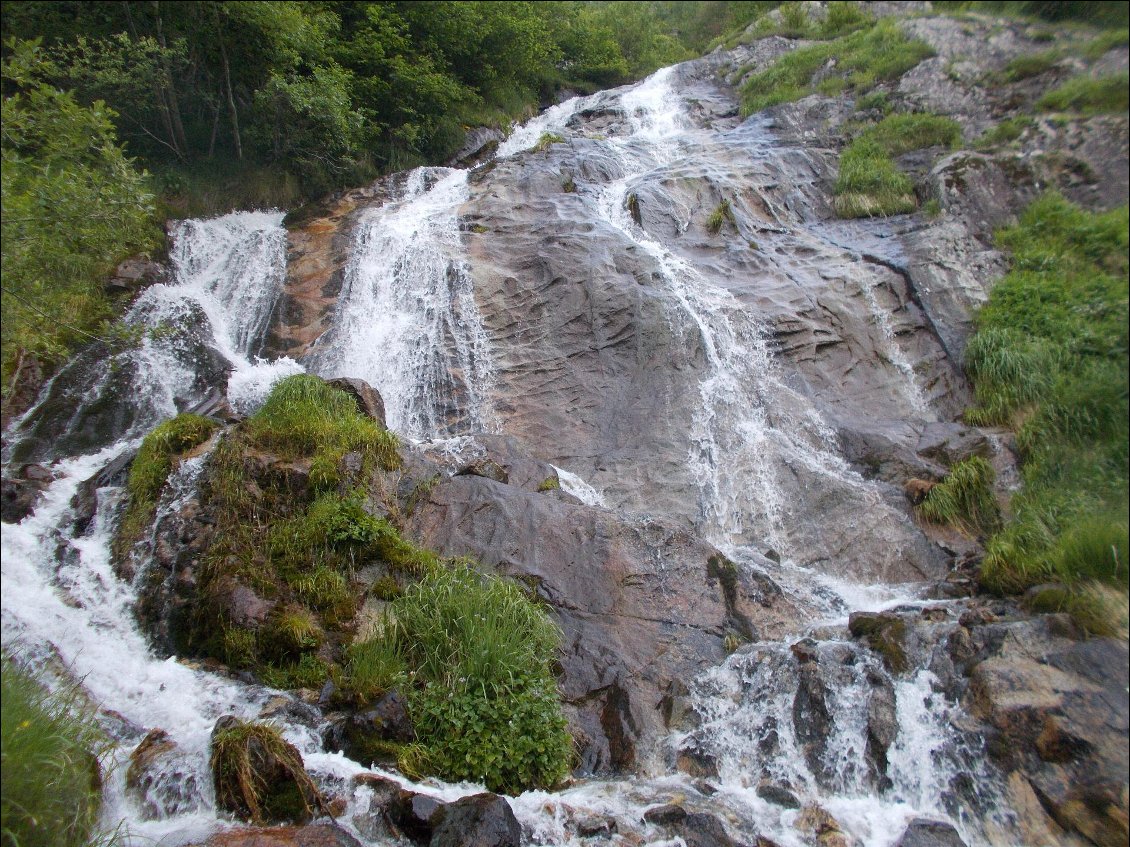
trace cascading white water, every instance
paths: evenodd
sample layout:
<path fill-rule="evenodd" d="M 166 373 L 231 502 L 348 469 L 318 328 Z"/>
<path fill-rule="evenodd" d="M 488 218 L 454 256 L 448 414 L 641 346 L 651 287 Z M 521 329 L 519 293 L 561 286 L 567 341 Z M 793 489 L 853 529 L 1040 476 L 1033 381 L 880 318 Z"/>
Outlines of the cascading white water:
<path fill-rule="evenodd" d="M 161 418 L 172 415 L 194 389 L 192 366 L 162 331 L 146 334 L 136 357 L 138 402 L 152 407 L 113 447 L 57 464 L 58 478 L 32 516 L 3 533 L 3 646 L 37 657 L 56 655 L 99 705 L 122 715 L 116 759 L 122 763 L 145 729 L 168 730 L 180 751 L 141 805 L 125 793 L 123 766 L 114 771 L 107 790 L 107 821 L 126 820 L 132 843 L 180 843 L 201 839 L 217 825 L 206 764 L 209 732 L 219 715 L 258 716 L 272 692 L 154 656 L 133 622 L 134 589 L 120 581 L 109 564 L 112 508 L 103 508 L 86 536 L 73 536 L 67 507 L 78 486 Z M 785 644 L 750 645 L 693 684 L 694 702 L 703 722 L 696 736 L 721 763 L 714 799 L 699 794 L 691 777 L 674 772 L 637 780 L 587 781 L 560 793 L 530 792 L 511 801 L 532 844 L 586 844 L 565 822 L 581 813 L 617 817 L 638 831 L 643 810 L 664 798 L 692 795 L 702 807 L 723 810 L 736 829 L 762 832 L 787 847 L 804 843 L 793 827 L 797 812 L 768 804 L 755 792 L 762 773 L 791 785 L 804 800 L 821 802 L 864 845 L 888 847 L 914 813 L 948 814 L 944 796 L 954 765 L 948 703 L 932 689 L 927 671 L 893 684 L 900 733 L 888 753 L 890 788 L 878 796 L 864 761 L 868 675 L 884 675 L 874 656 L 860 651 L 855 665 L 843 665 L 827 702 L 832 728 L 823 755 L 830 775 L 818 778 L 799 749 L 792 720 L 797 670 Z M 828 478 L 861 502 L 880 507 L 870 487 L 837 455 L 830 432 L 815 410 L 778 376 L 760 324 L 726 291 L 648 234 L 627 211 L 627 196 L 650 172 L 674 162 L 691 136 L 667 69 L 610 96 L 627 117 L 627 131 L 603 142 L 625 175 L 605 186 L 596 203 L 602 219 L 655 259 L 670 299 L 672 328 L 701 346 L 707 363 L 689 459 L 701 486 L 702 529 L 741 564 L 744 544 L 755 538 L 787 555 L 790 548 L 789 504 L 780 498 L 779 474 L 799 472 Z M 362 219 L 332 328 L 311 355 L 310 368 L 326 376 L 361 376 L 382 391 L 391 427 L 412 438 L 455 436 L 496 426 L 490 403 L 491 359 L 460 237 L 458 212 L 468 195 L 466 171 L 423 168 L 409 173 L 400 195 Z M 295 363 L 254 361 L 283 278 L 285 239 L 280 215 L 238 215 L 181 225 L 176 234 L 174 285 L 152 287 L 140 298 L 130 319 L 152 330 L 187 316 L 206 329 L 204 343 L 231 366 L 227 396 L 242 409 L 251 411 L 276 379 L 302 369 Z M 894 604 L 899 595 L 838 584 L 786 561 L 779 574 L 786 589 L 829 598 L 805 604 L 839 619 L 862 604 Z M 364 767 L 323 751 L 314 727 L 281 718 L 313 774 L 342 786 Z M 559 131 L 593 97 L 566 102 L 516 131 L 498 153 L 515 156 L 548 131 Z M 203 457 L 182 464 L 160 509 L 170 512 L 190 489 Z M 590 505 L 603 505 L 601 494 L 560 468 L 562 486 Z M 479 789 L 431 783 L 413 787 L 450 800 Z M 341 820 L 348 826 L 367 806 L 366 788 L 359 788 Z M 755 745 L 774 724 L 777 748 L 767 753 Z M 68 552 L 61 568 L 55 556 L 60 541 Z M 831 638 L 819 650 L 848 649 Z M 970 844 L 978 841 L 976 829 L 964 827 Z M 673 844 L 653 833 L 652 845 Z M 673 751 L 687 739 L 674 735 Z"/>
<path fill-rule="evenodd" d="M 409 173 L 401 195 L 367 214 L 358 224 L 355 243 L 331 329 L 310 357 L 312 370 L 327 377 L 346 375 L 365 379 L 382 393 L 389 427 L 403 435 L 417 439 L 490 429 L 492 420 L 488 394 L 491 368 L 489 347 L 474 300 L 473 285 L 462 251 L 457 209 L 467 198 L 467 171 L 420 167 Z"/>

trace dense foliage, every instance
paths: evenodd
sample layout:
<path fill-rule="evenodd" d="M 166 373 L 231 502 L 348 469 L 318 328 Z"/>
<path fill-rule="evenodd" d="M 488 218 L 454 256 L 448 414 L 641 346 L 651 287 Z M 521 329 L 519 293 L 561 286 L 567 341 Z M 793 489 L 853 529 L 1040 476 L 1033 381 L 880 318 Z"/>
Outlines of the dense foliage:
<path fill-rule="evenodd" d="M 0 756 L 2 760 L 3 790 L 0 802 L 0 828 L 3 847 L 77 847 L 88 844 L 96 826 L 101 802 L 101 769 L 95 754 L 106 745 L 90 714 L 84 712 L 74 691 L 63 690 L 55 695 L 45 690 L 36 679 L 4 655 L 0 673 L 3 707 L 0 711 Z"/>
<path fill-rule="evenodd" d="M 42 365 L 61 360 L 73 345 L 95 339 L 110 345 L 104 322 L 113 315 L 112 303 L 102 290 L 103 279 L 118 259 L 153 245 L 159 231 L 154 224 L 152 198 L 147 192 L 143 174 L 134 168 L 116 141 L 113 122 L 115 113 L 98 100 L 84 106 L 70 93 L 58 90 L 51 82 L 55 68 L 33 43 L 8 44 L 3 61 L 2 150 L 2 193 L 3 225 L 0 229 L 0 272 L 3 288 L 1 331 L 4 391 L 25 360 L 32 357 Z"/>
<path fill-rule="evenodd" d="M 115 111 L 118 134 L 161 178 L 160 190 L 174 202 L 200 201 L 199 182 L 226 181 L 230 197 L 289 205 L 302 196 L 357 182 L 378 172 L 442 159 L 459 148 L 466 125 L 488 123 L 505 125 L 566 89 L 588 90 L 621 83 L 691 55 L 726 29 L 743 24 L 774 3 L 574 2 L 317 2 L 205 0 L 164 4 L 136 2 L 110 3 L 69 1 L 7 3 L 3 22 L 4 38 L 41 39 L 55 85 L 74 91 L 79 103 L 106 102 Z"/>
<path fill-rule="evenodd" d="M 966 351 L 967 367 L 974 381 L 978 405 L 966 414 L 971 424 L 1005 424 L 1015 429 L 1022 454 L 1024 489 L 1012 499 L 1013 519 L 990 542 L 981 578 L 992 589 L 1015 592 L 1049 581 L 1066 586 L 1062 605 L 1086 604 L 1090 582 L 1106 583 L 1127 590 L 1128 392 L 1128 208 L 1105 213 L 1086 213 L 1054 194 L 1033 203 L 1017 227 L 1002 232 L 999 242 L 1014 253 L 1013 271 L 996 286 L 977 320 L 977 332 Z"/>

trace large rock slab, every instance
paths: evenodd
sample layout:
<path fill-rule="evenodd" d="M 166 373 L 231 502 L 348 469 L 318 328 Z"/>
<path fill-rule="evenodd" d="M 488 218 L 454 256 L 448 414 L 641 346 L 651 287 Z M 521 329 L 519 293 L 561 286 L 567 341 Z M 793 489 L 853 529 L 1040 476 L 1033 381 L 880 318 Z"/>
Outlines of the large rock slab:
<path fill-rule="evenodd" d="M 743 567 L 724 561 L 713 547 L 684 530 L 651 520 L 625 521 L 610 511 L 572 503 L 478 476 L 457 476 L 440 481 L 418 505 L 410 523 L 414 538 L 445 555 L 470 555 L 497 571 L 526 583 L 549 605 L 564 633 L 559 685 L 581 753 L 581 770 L 598 773 L 645 768 L 655 762 L 654 742 L 666 732 L 658 706 L 672 681 L 691 678 L 725 656 L 724 642 L 728 634 L 743 639 L 775 633 L 790 625 L 799 612 L 782 594 L 766 595 Z"/>

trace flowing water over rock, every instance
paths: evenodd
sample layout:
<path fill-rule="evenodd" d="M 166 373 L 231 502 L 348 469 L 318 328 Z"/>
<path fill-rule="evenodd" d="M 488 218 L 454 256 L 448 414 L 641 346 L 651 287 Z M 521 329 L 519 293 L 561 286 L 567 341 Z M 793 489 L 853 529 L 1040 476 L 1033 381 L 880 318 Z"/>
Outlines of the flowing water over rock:
<path fill-rule="evenodd" d="M 174 281 L 147 289 L 127 317 L 140 339 L 106 365 L 97 350 L 66 368 L 9 436 L 12 463 L 53 460 L 55 478 L 31 516 L 3 527 L 3 644 L 80 679 L 118 745 L 106 819 L 125 819 L 133 844 L 198 842 L 217 826 L 207 761 L 208 734 L 220 714 L 277 719 L 323 787 L 347 800 L 339 822 L 374 844 L 365 767 L 321 748 L 322 715 L 314 705 L 154 653 L 134 624 L 135 589 L 111 568 L 109 543 L 121 496 L 120 477 L 99 490 L 96 519 L 80 532 L 69 504 L 82 485 L 166 416 L 226 397 L 236 414 L 252 411 L 275 379 L 300 370 L 365 379 L 382 392 L 390 428 L 418 444 L 420 458 L 452 473 L 488 459 L 509 472 L 505 486 L 480 474 L 445 476 L 412 522 L 416 534 L 445 554 L 472 554 L 501 572 L 536 578 L 566 635 L 561 685 L 571 721 L 586 734 L 581 768 L 597 775 L 556 793 L 532 792 L 510 800 L 528 844 L 754 844 L 760 835 L 782 845 L 893 844 L 916 815 L 951 821 L 967 844 L 1018 842 L 976 727 L 961 707 L 969 683 L 958 668 L 964 606 L 918 600 L 926 581 L 944 576 L 950 561 L 913 523 L 895 481 L 938 467 L 917 448 L 927 435 L 962 408 L 966 391 L 903 268 L 896 223 L 827 224 L 828 151 L 782 143 L 761 117 L 739 123 L 733 98 L 706 60 L 661 71 L 638 85 L 568 101 L 513 132 L 492 161 L 474 170 L 424 168 L 389 178 L 349 219 L 350 248 L 320 333 L 291 349 L 300 359 L 260 360 L 286 284 L 286 236 L 278 214 L 246 214 L 180 224 L 174 236 Z M 204 456 L 182 464 L 159 507 L 158 523 L 185 505 Z M 148 746 L 156 763 L 141 787 L 126 774 L 129 753 L 154 728 L 169 733 Z M 895 608 L 862 637 L 849 612 Z M 450 801 L 479 789 L 428 783 L 413 788 Z M 564 141 L 531 149 L 546 132 Z"/>

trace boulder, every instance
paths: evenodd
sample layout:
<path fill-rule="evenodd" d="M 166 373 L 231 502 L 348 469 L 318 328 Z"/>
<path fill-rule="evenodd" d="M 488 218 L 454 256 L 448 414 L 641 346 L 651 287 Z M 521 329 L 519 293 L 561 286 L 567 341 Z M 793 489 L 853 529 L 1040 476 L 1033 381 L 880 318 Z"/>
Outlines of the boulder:
<path fill-rule="evenodd" d="M 289 826 L 263 828 L 259 827 L 231 830 L 214 834 L 207 841 L 204 847 L 364 847 L 361 843 L 342 827 L 332 823 L 317 823 L 299 827 Z"/>
<path fill-rule="evenodd" d="M 881 656 L 886 666 L 893 673 L 904 673 L 909 665 L 905 647 L 906 631 L 906 623 L 900 616 L 889 612 L 874 613 L 866 612 L 856 612 L 849 615 L 849 631 L 853 637 L 863 639 L 870 648 Z"/>
<path fill-rule="evenodd" d="M 277 729 L 267 724 L 246 723 L 232 716 L 223 716 L 217 720 L 212 733 L 210 762 L 217 806 L 241 819 L 260 825 L 271 823 L 307 823 L 325 804 L 325 800 L 305 770 L 301 755 L 294 746 L 283 740 Z"/>
<path fill-rule="evenodd" d="M 446 804 L 442 801 L 432 796 L 408 790 L 400 789 L 395 799 L 391 800 L 386 807 L 387 818 L 402 832 L 416 842 L 426 843 L 431 839 L 434 829 L 440 818 L 441 811 Z"/>
<path fill-rule="evenodd" d="M 201 787 L 198 783 L 197 770 L 191 756 L 186 756 L 164 730 L 153 728 L 130 754 L 125 784 L 127 794 L 140 809 L 143 819 L 158 820 L 194 811 L 199 807 Z"/>
<path fill-rule="evenodd" d="M 38 465 L 29 465 L 24 467 L 17 478 L 3 477 L 0 481 L 0 519 L 7 523 L 18 523 L 31 514 L 50 483 L 50 473 Z M 48 478 L 40 478 L 36 475 L 29 478 L 26 474 L 29 468 L 42 470 Z"/>
<path fill-rule="evenodd" d="M 954 826 L 947 822 L 918 817 L 913 819 L 893 847 L 967 847 Z"/>
<path fill-rule="evenodd" d="M 787 809 L 801 809 L 801 803 L 794 793 L 787 787 L 780 784 L 763 781 L 756 789 L 757 795 L 768 802 Z"/>
<path fill-rule="evenodd" d="M 327 380 L 329 385 L 345 392 L 354 398 L 361 412 L 378 423 L 383 427 L 387 426 L 385 416 L 385 407 L 383 399 L 377 390 L 362 379 L 348 377 L 341 377 Z"/>
<path fill-rule="evenodd" d="M 364 764 L 389 761 L 389 743 L 407 743 L 415 740 L 415 732 L 407 711 L 405 699 L 401 693 L 395 689 L 388 692 L 369 707 L 343 717 L 331 726 L 327 743 L 330 748 L 343 751 L 349 757 Z"/>
<path fill-rule="evenodd" d="M 432 833 L 429 847 L 518 847 L 521 843 L 521 828 L 508 802 L 502 797 L 489 793 L 481 793 L 457 800 L 442 807 Z"/>

